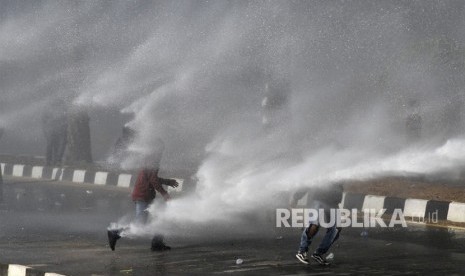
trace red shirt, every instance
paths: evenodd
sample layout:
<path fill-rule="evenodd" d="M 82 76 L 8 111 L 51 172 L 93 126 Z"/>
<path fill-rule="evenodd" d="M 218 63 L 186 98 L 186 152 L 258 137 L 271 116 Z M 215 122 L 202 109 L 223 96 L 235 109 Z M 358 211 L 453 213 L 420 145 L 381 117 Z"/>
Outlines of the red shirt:
<path fill-rule="evenodd" d="M 132 199 L 135 201 L 143 201 L 148 202 L 152 201 L 155 197 L 156 191 L 163 195 L 164 197 L 168 194 L 166 190 L 161 186 L 165 179 L 158 178 L 158 170 L 154 169 L 143 169 L 139 172 L 132 194 Z"/>

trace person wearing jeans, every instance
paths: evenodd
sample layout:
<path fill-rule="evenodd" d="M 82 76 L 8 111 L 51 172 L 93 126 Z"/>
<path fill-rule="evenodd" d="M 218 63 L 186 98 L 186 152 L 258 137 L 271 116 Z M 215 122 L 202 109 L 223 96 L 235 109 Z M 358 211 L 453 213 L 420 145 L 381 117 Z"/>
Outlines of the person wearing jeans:
<path fill-rule="evenodd" d="M 309 206 L 313 209 L 317 211 L 317 215 L 312 217 L 309 222 L 307 227 L 302 232 L 298 252 L 295 257 L 301 262 L 305 264 L 309 264 L 307 253 L 314 237 L 315 237 L 319 230 L 320 226 L 320 221 L 324 219 L 324 222 L 329 223 L 330 221 L 330 209 L 337 209 L 342 197 L 342 186 L 337 184 L 331 184 L 327 187 L 322 187 L 312 188 L 305 192 L 302 190 L 294 194 L 293 203 L 294 204 L 307 193 L 311 203 Z M 339 237 L 342 228 L 336 226 L 336 221 L 332 221 L 335 222 L 327 228 L 323 239 L 315 251 L 310 257 L 321 265 L 329 265 L 324 256 L 328 251 L 332 245 Z M 319 210 L 324 210 L 324 218 L 319 218 Z"/>
<path fill-rule="evenodd" d="M 147 210 L 149 206 L 149 203 L 144 201 L 138 200 L 133 203 L 135 203 L 136 215 L 135 221 L 140 224 L 145 224 L 148 218 L 148 214 Z"/>
<path fill-rule="evenodd" d="M 167 191 L 161 186 L 164 185 L 174 187 L 178 186 L 177 180 L 171 179 L 163 179 L 158 176 L 159 166 L 164 148 L 163 141 L 159 140 L 154 154 L 150 155 L 145 161 L 145 167 L 140 170 L 137 177 L 132 194 L 132 199 L 135 203 L 136 221 L 139 224 L 146 224 L 148 217 L 147 209 L 154 200 L 157 192 L 162 195 L 165 201 L 169 201 L 170 197 Z M 171 248 L 163 243 L 163 236 L 156 234 L 152 240 L 152 251 L 168 250 Z M 115 248 L 116 242 L 121 236 L 121 230 L 117 229 L 115 230 L 108 230 L 108 236 L 110 247 L 113 251 Z"/>
<path fill-rule="evenodd" d="M 170 198 L 169 194 L 161 185 L 165 185 L 177 188 L 178 184 L 174 179 L 165 179 L 158 177 L 158 168 L 146 168 L 140 171 L 132 194 L 132 198 L 136 206 L 136 221 L 144 225 L 147 221 L 148 217 L 147 207 L 152 203 L 155 198 L 156 192 L 160 193 L 167 202 Z M 164 244 L 162 235 L 156 234 L 152 240 L 152 250 L 157 251 L 170 249 L 170 247 Z"/>

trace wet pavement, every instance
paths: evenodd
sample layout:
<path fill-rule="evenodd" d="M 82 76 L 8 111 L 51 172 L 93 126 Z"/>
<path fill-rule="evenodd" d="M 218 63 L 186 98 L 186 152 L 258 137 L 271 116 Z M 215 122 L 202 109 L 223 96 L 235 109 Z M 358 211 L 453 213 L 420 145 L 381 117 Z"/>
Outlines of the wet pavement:
<path fill-rule="evenodd" d="M 166 236 L 167 243 L 174 248 L 167 252 L 150 252 L 150 239 L 120 240 L 114 253 L 108 248 L 106 233 L 106 226 L 120 216 L 132 211 L 132 207 L 127 190 L 86 185 L 72 185 L 64 183 L 42 182 L 6 178 L 5 183 L 6 203 L 0 212 L 0 263 L 26 265 L 40 271 L 54 272 L 66 275 L 137 275 L 174 274 L 218 274 L 223 273 L 241 275 L 246 274 L 305 275 L 387 275 L 428 274 L 465 275 L 465 233 L 446 229 L 410 226 L 406 229 L 375 229 L 370 231 L 367 237 L 362 237 L 359 229 L 344 229 L 340 239 L 331 251 L 335 256 L 330 267 L 321 267 L 315 264 L 305 265 L 298 262 L 294 256 L 300 236 L 300 229 L 269 229 L 265 231 L 257 226 L 257 235 L 219 233 L 197 237 L 184 237 Z M 238 258 L 243 260 L 242 265 L 235 265 Z M 316 242 L 323 236 L 321 232 Z"/>

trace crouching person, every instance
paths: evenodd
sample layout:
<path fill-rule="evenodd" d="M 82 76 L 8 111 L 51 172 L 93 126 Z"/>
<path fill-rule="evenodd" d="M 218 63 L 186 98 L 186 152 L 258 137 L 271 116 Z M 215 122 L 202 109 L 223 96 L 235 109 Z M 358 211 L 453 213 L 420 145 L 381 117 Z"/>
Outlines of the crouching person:
<path fill-rule="evenodd" d="M 327 223 L 330 222 L 330 210 L 333 209 L 337 210 L 342 199 L 342 184 L 330 184 L 325 187 L 318 187 L 302 189 L 294 194 L 293 201 L 294 206 L 298 200 L 307 194 L 308 194 L 308 206 L 316 211 L 316 216 L 312 216 L 306 228 L 302 231 L 298 253 L 296 254 L 296 258 L 301 262 L 305 264 L 309 263 L 307 253 L 311 244 L 313 239 L 319 231 L 321 222 L 323 221 Z M 320 265 L 329 265 L 330 263 L 326 260 L 325 255 L 333 244 L 339 237 L 342 228 L 336 226 L 338 225 L 334 218 L 334 223 L 326 228 L 325 236 L 315 251 L 309 256 Z M 319 216 L 324 213 L 324 218 Z M 321 213 L 320 210 L 324 210 Z"/>

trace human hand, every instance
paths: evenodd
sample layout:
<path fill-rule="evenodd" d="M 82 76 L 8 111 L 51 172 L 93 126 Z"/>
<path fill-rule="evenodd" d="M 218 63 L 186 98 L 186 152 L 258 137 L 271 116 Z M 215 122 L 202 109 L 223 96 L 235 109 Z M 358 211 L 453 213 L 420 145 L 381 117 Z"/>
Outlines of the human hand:
<path fill-rule="evenodd" d="M 175 188 L 179 186 L 179 184 L 175 179 L 171 179 L 169 182 L 169 186 L 170 186 L 174 188 Z"/>

